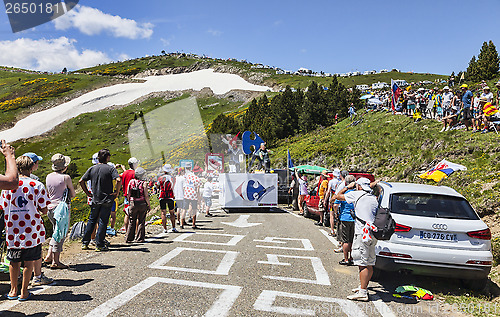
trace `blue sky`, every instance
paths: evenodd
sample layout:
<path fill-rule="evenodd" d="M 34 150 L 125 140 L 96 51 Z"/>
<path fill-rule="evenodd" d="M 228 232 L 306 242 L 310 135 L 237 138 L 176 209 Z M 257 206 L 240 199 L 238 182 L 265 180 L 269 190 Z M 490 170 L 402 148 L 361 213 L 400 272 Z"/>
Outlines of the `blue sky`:
<path fill-rule="evenodd" d="M 190 52 L 223 58 L 232 57 L 266 64 L 292 70 L 302 67 L 331 73 L 398 68 L 404 71 L 426 72 L 445 74 L 465 69 L 472 55 L 477 55 L 483 41 L 493 40 L 496 45 L 500 45 L 500 18 L 500 0 L 452 1 L 437 0 L 431 1 L 313 1 L 226 1 L 108 0 L 104 1 L 80 0 L 78 7 L 54 21 L 20 33 L 12 33 L 6 13 L 0 13 L 0 64 L 43 70 L 75 69 L 113 60 L 159 54 L 162 50 Z"/>

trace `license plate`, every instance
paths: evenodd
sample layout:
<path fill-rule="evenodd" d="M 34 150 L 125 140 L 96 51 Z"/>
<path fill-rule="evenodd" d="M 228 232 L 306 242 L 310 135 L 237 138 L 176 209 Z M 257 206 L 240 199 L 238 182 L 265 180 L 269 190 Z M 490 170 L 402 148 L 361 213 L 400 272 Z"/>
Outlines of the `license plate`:
<path fill-rule="evenodd" d="M 420 231 L 420 239 L 425 240 L 445 241 L 456 242 L 457 240 L 457 234 L 446 233 L 440 232 L 424 231 Z"/>

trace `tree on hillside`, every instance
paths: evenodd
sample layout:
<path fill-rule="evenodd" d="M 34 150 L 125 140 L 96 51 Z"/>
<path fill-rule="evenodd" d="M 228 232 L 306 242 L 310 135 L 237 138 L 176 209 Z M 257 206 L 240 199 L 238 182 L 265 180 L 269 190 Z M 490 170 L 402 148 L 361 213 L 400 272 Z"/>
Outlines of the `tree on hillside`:
<path fill-rule="evenodd" d="M 478 81 L 481 76 L 478 63 L 475 56 L 473 56 L 469 63 L 469 64 L 466 71 L 466 79 L 470 81 Z"/>
<path fill-rule="evenodd" d="M 241 127 L 239 122 L 235 120 L 234 116 L 226 115 L 221 113 L 213 121 L 208 134 L 236 134 L 241 131 Z"/>
<path fill-rule="evenodd" d="M 496 76 L 499 70 L 499 58 L 498 53 L 495 46 L 491 40 L 488 42 L 490 43 L 484 42 L 477 60 L 479 70 L 481 79 L 491 79 Z"/>

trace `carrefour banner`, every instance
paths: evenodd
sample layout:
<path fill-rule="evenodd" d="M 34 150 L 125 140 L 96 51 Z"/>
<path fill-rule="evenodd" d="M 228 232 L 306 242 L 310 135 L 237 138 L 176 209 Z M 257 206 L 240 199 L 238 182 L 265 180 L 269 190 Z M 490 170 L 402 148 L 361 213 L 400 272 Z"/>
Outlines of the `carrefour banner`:
<path fill-rule="evenodd" d="M 277 206 L 278 202 L 278 174 L 259 174 L 237 173 L 225 173 L 220 175 L 221 192 L 220 201 L 222 208 L 249 208 L 270 207 Z"/>

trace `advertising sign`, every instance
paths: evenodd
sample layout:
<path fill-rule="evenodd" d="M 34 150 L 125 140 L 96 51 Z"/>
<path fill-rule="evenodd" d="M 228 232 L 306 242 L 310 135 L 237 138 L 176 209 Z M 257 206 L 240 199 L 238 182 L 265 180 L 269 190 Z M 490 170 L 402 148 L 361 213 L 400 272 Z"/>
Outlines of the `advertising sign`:
<path fill-rule="evenodd" d="M 224 155 L 221 153 L 207 153 L 205 158 L 205 162 L 207 167 L 207 172 L 214 171 L 216 171 L 220 173 L 223 173 L 224 169 Z"/>
<path fill-rule="evenodd" d="M 274 207 L 278 205 L 278 174 L 259 174 L 237 173 L 225 173 L 220 175 L 221 192 L 220 201 L 222 208 L 253 208 Z"/>

